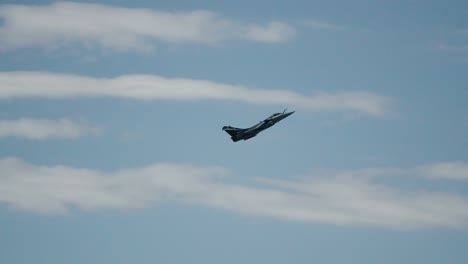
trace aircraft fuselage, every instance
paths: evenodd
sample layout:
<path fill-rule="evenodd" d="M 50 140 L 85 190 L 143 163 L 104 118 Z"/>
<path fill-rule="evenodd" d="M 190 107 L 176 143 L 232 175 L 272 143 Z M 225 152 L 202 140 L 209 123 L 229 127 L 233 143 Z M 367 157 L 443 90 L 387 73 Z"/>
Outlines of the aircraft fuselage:
<path fill-rule="evenodd" d="M 269 128 L 274 125 L 278 122 L 287 117 L 296 111 L 288 112 L 284 111 L 283 113 L 276 113 L 272 115 L 266 119 L 251 127 L 245 129 L 228 126 L 223 126 L 223 130 L 230 134 L 233 141 L 236 142 L 240 140 L 246 140 L 256 136 L 259 133 L 264 130 Z"/>

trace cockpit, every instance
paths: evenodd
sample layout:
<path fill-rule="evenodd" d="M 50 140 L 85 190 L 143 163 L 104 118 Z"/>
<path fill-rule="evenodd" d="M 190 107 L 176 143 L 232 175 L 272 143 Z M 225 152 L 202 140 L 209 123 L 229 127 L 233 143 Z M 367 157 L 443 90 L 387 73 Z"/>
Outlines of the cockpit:
<path fill-rule="evenodd" d="M 275 117 L 279 115 L 281 115 L 281 113 L 275 113 L 273 114 L 269 117 L 266 119 L 270 119 Z"/>
<path fill-rule="evenodd" d="M 266 119 L 264 120 L 269 120 L 274 119 L 274 118 L 283 114 L 285 114 L 287 109 L 286 109 L 281 113 L 275 113 L 270 116 Z"/>

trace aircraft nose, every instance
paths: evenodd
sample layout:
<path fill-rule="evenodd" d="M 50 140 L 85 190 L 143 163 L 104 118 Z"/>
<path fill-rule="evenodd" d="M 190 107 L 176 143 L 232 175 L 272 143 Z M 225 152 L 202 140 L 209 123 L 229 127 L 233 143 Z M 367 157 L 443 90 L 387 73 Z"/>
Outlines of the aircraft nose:
<path fill-rule="evenodd" d="M 277 120 L 279 121 L 285 118 L 286 118 L 292 114 L 296 112 L 294 111 L 286 113 L 285 113 L 278 117 Z"/>

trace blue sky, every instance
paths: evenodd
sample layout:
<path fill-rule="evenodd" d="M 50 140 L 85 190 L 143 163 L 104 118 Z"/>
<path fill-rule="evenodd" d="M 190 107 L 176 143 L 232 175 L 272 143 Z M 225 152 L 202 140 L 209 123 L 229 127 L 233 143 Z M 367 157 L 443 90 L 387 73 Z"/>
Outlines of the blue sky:
<path fill-rule="evenodd" d="M 0 7 L 0 263 L 413 263 L 466 263 L 468 259 L 468 74 L 468 4 L 464 1 L 236 1 L 109 1 L 95 2 L 3 1 Z M 297 112 L 251 140 L 233 143 L 221 129 L 225 125 L 248 127 L 286 108 Z"/>

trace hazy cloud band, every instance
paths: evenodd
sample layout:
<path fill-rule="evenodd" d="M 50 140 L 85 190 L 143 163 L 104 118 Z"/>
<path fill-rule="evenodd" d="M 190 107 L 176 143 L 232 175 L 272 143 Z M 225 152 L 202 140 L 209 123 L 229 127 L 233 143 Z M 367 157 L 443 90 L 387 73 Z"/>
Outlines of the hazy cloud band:
<path fill-rule="evenodd" d="M 319 111 L 349 111 L 365 113 L 376 116 L 383 115 L 389 112 L 388 108 L 391 100 L 387 97 L 361 91 L 356 91 L 337 93 L 318 92 L 310 96 L 299 94 L 288 90 L 258 89 L 220 83 L 210 81 L 178 78 L 167 78 L 155 75 L 125 75 L 113 78 L 98 78 L 76 75 L 45 72 L 0 72 L 0 98 L 40 97 L 45 98 L 101 97 L 112 97 L 129 98 L 143 100 L 228 100 L 254 104 L 263 104 L 299 107 Z"/>
<path fill-rule="evenodd" d="M 198 167 L 190 165 L 162 163 L 140 168 L 109 172 L 64 166 L 39 166 L 13 158 L 0 159 L 0 201 L 14 207 L 49 214 L 65 213 L 70 205 L 86 210 L 135 208 L 157 203 L 166 203 L 175 202 L 221 209 L 252 216 L 268 217 L 289 221 L 299 221 L 309 223 L 330 223 L 340 225 L 376 226 L 389 228 L 408 229 L 443 227 L 450 228 L 468 228 L 468 199 L 463 196 L 446 192 L 403 190 L 371 182 L 367 177 L 345 177 L 338 175 L 323 178 L 315 177 L 299 181 L 282 181 L 267 179 L 259 179 L 257 187 L 225 182 L 219 177 L 227 173 L 226 169 L 215 167 Z"/>
<path fill-rule="evenodd" d="M 99 132 L 100 128 L 74 122 L 67 119 L 54 120 L 44 119 L 38 119 L 22 118 L 15 120 L 0 120 L 0 138 L 5 137 L 21 137 L 29 139 L 40 140 L 52 137 L 67 138 L 76 138 L 88 134 L 95 134 Z"/>
<path fill-rule="evenodd" d="M 155 42 L 178 43 L 197 43 L 210 44 L 230 40 L 245 40 L 269 43 L 281 42 L 293 38 L 295 34 L 295 29 L 285 23 L 272 21 L 266 25 L 248 24 L 227 19 L 214 12 L 203 10 L 175 12 L 159 11 L 142 8 L 129 8 L 90 3 L 58 2 L 47 5 L 16 5 L 12 4 L 0 5 L 0 19 L 4 20 L 0 25 L 0 50 L 36 46 L 47 48 L 67 47 L 73 44 L 79 44 L 84 47 L 98 47 L 115 50 L 150 49 L 156 46 Z"/>

